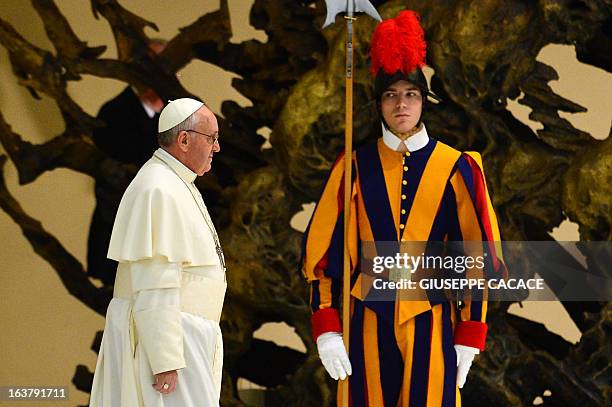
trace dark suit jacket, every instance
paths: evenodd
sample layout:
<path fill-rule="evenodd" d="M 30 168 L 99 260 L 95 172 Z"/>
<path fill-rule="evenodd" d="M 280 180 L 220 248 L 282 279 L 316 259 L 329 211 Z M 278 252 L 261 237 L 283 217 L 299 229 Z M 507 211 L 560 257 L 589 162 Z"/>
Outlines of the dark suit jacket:
<path fill-rule="evenodd" d="M 136 164 L 139 168 L 149 159 L 158 146 L 157 141 L 157 113 L 153 118 L 149 118 L 140 101 L 132 89 L 129 87 L 117 96 L 103 105 L 97 117 L 106 123 L 105 127 L 94 130 L 93 135 L 94 143 L 110 157 L 122 162 Z"/>

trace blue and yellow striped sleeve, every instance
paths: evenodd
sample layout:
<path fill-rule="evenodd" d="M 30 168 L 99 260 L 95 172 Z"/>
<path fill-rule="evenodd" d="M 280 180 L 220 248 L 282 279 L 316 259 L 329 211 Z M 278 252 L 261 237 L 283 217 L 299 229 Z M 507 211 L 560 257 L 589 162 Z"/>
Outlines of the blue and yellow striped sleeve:
<path fill-rule="evenodd" d="M 302 249 L 301 271 L 307 279 L 310 285 L 310 305 L 313 313 L 311 319 L 314 340 L 321 334 L 327 332 L 342 332 L 338 310 L 339 306 L 339 301 L 342 288 L 343 255 L 344 191 L 344 154 L 341 154 L 333 165 L 330 174 L 303 238 Z M 357 251 L 357 238 L 355 210 L 355 187 L 353 189 L 351 216 L 351 258 L 355 258 Z"/>

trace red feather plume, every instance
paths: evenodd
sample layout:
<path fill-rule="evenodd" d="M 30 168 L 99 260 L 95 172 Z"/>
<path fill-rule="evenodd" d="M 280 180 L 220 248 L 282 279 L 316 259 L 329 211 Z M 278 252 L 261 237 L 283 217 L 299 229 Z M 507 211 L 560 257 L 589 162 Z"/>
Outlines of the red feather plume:
<path fill-rule="evenodd" d="M 378 25 L 373 33 L 370 52 L 371 62 L 370 71 L 374 77 L 381 68 L 390 76 L 398 71 L 408 74 L 417 68 L 421 68 L 425 65 L 426 49 L 426 43 L 424 39 L 424 33 L 419 21 L 419 16 L 416 12 L 409 10 L 404 10 L 396 18 L 385 20 Z"/>

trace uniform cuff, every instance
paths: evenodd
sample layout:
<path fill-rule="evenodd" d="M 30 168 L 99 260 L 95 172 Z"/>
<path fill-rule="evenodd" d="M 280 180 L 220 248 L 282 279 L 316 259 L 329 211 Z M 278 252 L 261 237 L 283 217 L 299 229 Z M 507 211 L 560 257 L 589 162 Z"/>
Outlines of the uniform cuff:
<path fill-rule="evenodd" d="M 485 346 L 486 336 L 488 328 L 487 324 L 477 321 L 461 321 L 455 329 L 454 340 L 455 344 L 473 347 L 483 351 Z"/>
<path fill-rule="evenodd" d="M 342 333 L 342 327 L 340 321 L 339 315 L 337 310 L 333 308 L 326 308 L 316 311 L 311 317 L 311 321 L 313 338 L 315 342 L 319 335 L 328 332 L 335 332 Z"/>

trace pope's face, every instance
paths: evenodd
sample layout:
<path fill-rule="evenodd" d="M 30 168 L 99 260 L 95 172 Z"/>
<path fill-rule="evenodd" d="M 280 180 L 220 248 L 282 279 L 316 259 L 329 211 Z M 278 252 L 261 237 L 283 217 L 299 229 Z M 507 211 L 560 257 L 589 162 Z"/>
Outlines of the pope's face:
<path fill-rule="evenodd" d="M 381 109 L 383 117 L 392 132 L 399 134 L 407 133 L 413 129 L 417 124 L 421 115 L 422 111 L 423 98 L 420 89 L 415 85 L 407 81 L 401 80 L 391 85 L 381 96 Z"/>
<path fill-rule="evenodd" d="M 220 145 L 218 140 L 214 142 L 214 138 L 218 137 L 218 124 L 215 115 L 209 109 L 204 106 L 194 114 L 200 116 L 197 125 L 188 133 L 189 137 L 189 148 L 187 152 L 187 161 L 186 166 L 199 176 L 211 170 L 212 165 L 213 155 L 220 151 Z"/>

